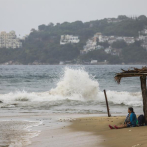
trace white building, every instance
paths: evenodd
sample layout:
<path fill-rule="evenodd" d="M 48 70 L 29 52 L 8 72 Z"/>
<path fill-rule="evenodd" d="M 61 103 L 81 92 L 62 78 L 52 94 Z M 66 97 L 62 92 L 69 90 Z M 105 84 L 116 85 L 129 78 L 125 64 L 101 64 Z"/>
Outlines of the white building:
<path fill-rule="evenodd" d="M 110 36 L 108 40 L 108 43 L 111 44 L 112 44 L 117 41 L 117 38 L 113 36 Z"/>
<path fill-rule="evenodd" d="M 124 41 L 128 44 L 136 43 L 135 42 L 135 41 L 134 37 L 124 37 Z"/>
<path fill-rule="evenodd" d="M 68 35 L 61 35 L 60 44 L 61 45 L 63 45 L 71 43 L 79 43 L 80 41 L 78 36 Z"/>
<path fill-rule="evenodd" d="M 104 51 L 108 54 L 111 54 L 111 50 L 112 50 L 110 46 L 108 47 L 110 48 L 106 48 Z"/>
<path fill-rule="evenodd" d="M 99 36 L 99 42 L 109 42 L 107 43 L 112 44 L 117 41 L 122 41 L 123 40 L 128 44 L 136 43 L 135 42 L 135 38 L 133 37 L 126 37 L 116 36 L 118 37 L 114 36 L 103 36 L 101 33 Z"/>
<path fill-rule="evenodd" d="M 107 18 L 107 22 L 110 23 L 117 23 L 122 21 L 122 20 L 115 18 Z"/>
<path fill-rule="evenodd" d="M 109 37 L 107 36 L 100 35 L 99 38 L 99 42 L 105 42 L 109 40 Z"/>
<path fill-rule="evenodd" d="M 20 42 L 20 39 L 18 39 L 14 31 L 12 31 L 8 33 L 4 32 L 1 32 L 0 35 L 0 48 L 13 48 L 13 49 L 17 48 L 21 48 L 22 46 L 22 42 Z"/>
<path fill-rule="evenodd" d="M 101 36 L 101 33 L 97 33 L 94 35 L 95 36 L 90 39 L 88 39 L 88 42 L 87 40 L 85 47 L 84 45 L 83 50 L 80 51 L 81 54 L 86 54 L 91 51 L 96 50 L 103 49 L 104 47 L 100 45 L 98 45 L 98 40 L 99 38 L 97 37 Z"/>
<path fill-rule="evenodd" d="M 91 64 L 97 64 L 99 62 L 96 60 L 91 60 Z"/>
<path fill-rule="evenodd" d="M 145 41 L 147 40 L 147 36 L 144 36 L 139 34 L 139 36 L 138 40 Z"/>

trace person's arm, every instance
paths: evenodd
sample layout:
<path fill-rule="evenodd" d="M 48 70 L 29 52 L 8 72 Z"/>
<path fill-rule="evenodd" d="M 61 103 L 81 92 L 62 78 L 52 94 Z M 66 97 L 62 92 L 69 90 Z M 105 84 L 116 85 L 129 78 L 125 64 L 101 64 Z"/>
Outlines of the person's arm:
<path fill-rule="evenodd" d="M 129 124 L 125 121 L 127 121 L 127 117 L 130 115 L 128 114 L 125 120 L 124 124 Z"/>

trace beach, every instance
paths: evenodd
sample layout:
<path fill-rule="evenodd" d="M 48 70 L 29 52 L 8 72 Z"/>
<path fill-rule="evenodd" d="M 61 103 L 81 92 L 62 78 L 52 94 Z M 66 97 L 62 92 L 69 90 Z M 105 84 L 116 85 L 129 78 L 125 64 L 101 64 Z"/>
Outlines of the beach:
<path fill-rule="evenodd" d="M 120 129 L 109 129 L 108 124 L 113 125 L 111 126 L 123 124 L 125 117 L 123 116 L 116 116 L 114 117 L 109 117 L 111 118 L 105 117 L 90 117 L 77 119 L 71 126 L 72 129 L 76 131 L 81 131 L 90 132 L 94 134 L 95 135 L 100 136 L 102 137 L 100 145 L 106 147 L 136 147 L 140 146 L 142 147 L 146 147 L 147 141 L 146 139 L 147 135 L 147 127 L 145 126 L 139 127 L 135 127 Z"/>
<path fill-rule="evenodd" d="M 49 146 L 54 147 L 61 147 L 61 145 L 64 147 L 88 147 L 90 146 L 95 147 L 100 144 L 101 140 L 100 136 L 95 135 L 91 132 L 76 131 L 71 128 L 70 125 L 78 119 L 76 118 L 83 118 L 89 115 L 77 114 L 62 114 L 36 113 L 16 113 L 10 114 L 6 113 L 8 114 L 1 114 L 0 119 L 0 126 L 4 126 L 7 124 L 11 125 L 11 127 L 5 126 L 7 127 L 3 129 L 3 135 L 5 132 L 5 136 L 7 136 L 7 138 L 2 138 L 4 139 L 0 141 L 0 146 L 5 147 L 36 147 L 45 147 Z M 22 129 L 21 124 L 26 128 L 28 129 Z M 97 116 L 95 115 L 90 115 L 91 116 Z"/>
<path fill-rule="evenodd" d="M 23 113 L 21 114 L 14 114 L 10 116 L 9 114 L 1 115 L 0 124 L 4 121 L 11 122 L 11 125 L 16 122 L 19 123 L 19 128 L 13 128 L 13 133 L 15 134 L 10 134 L 10 130 L 5 129 L 9 131 L 9 137 L 11 140 L 7 146 L 12 147 L 24 147 L 22 146 L 31 147 L 45 147 L 49 146 L 54 147 L 61 147 L 59 146 L 68 147 L 107 147 L 136 147 L 140 146 L 142 147 L 146 147 L 147 142 L 146 138 L 147 130 L 147 126 L 130 128 L 120 129 L 112 129 L 114 130 L 109 129 L 108 125 L 119 125 L 124 123 L 125 116 L 114 115 L 108 118 L 105 114 L 89 114 L 91 115 L 83 114 L 48 114 L 50 113 L 34 114 L 36 113 L 28 114 Z M 20 127 L 22 123 L 27 126 L 27 122 L 32 122 L 36 124 L 29 124 L 33 126 L 31 126 L 28 131 L 22 131 Z M 21 135 L 21 140 L 19 139 Z"/>

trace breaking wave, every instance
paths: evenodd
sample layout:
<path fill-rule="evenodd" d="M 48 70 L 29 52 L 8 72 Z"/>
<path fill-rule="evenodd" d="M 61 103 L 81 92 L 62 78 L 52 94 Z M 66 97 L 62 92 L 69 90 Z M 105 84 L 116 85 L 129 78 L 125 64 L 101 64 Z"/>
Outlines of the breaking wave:
<path fill-rule="evenodd" d="M 57 83 L 57 87 L 55 89 L 51 89 L 49 93 L 52 95 L 70 96 L 79 96 L 80 98 L 89 99 L 95 99 L 97 97 L 99 90 L 99 86 L 98 82 L 94 80 L 92 76 L 91 76 L 86 72 L 85 71 L 80 69 L 76 70 L 68 68 L 66 68 L 64 74 L 63 78 Z"/>
<path fill-rule="evenodd" d="M 87 73 L 84 69 L 77 69 L 65 68 L 64 74 L 63 75 L 57 84 L 57 86 L 49 91 L 45 92 L 33 92 L 27 93 L 29 92 L 23 91 L 12 92 L 5 94 L 0 94 L 0 102 L 1 102 L 0 106 L 4 108 L 4 107 L 13 106 L 31 106 L 36 109 L 41 107 L 42 109 L 47 107 L 51 109 L 52 106 L 59 106 L 63 105 L 67 107 L 70 106 L 87 106 L 89 105 L 94 106 L 98 104 L 101 104 L 105 102 L 103 91 L 100 90 L 98 81 L 92 76 Z M 107 94 L 110 105 L 115 105 L 138 106 L 142 106 L 142 100 L 141 93 L 139 92 L 133 93 L 127 92 L 107 91 Z"/>

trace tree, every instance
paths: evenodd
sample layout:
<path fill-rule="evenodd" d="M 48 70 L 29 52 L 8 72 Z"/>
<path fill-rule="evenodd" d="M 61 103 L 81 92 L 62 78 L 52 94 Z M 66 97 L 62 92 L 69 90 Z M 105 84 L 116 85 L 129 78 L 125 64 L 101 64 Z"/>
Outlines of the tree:
<path fill-rule="evenodd" d="M 35 32 L 37 31 L 33 28 L 32 27 L 31 32 Z"/>
<path fill-rule="evenodd" d="M 125 15 L 120 15 L 119 14 L 118 19 L 123 20 L 127 19 L 129 18 Z"/>
<path fill-rule="evenodd" d="M 141 15 L 137 18 L 140 20 L 146 20 L 147 18 L 145 15 Z"/>
<path fill-rule="evenodd" d="M 125 48 L 127 46 L 126 42 L 122 40 L 123 41 L 118 41 L 113 43 L 111 46 L 113 48 L 119 48 L 117 49 Z"/>
<path fill-rule="evenodd" d="M 54 25 L 52 22 L 48 24 L 48 26 L 53 27 Z"/>
<path fill-rule="evenodd" d="M 41 24 L 43 25 L 38 26 L 38 30 L 41 31 L 45 30 L 46 26 L 47 25 Z"/>

